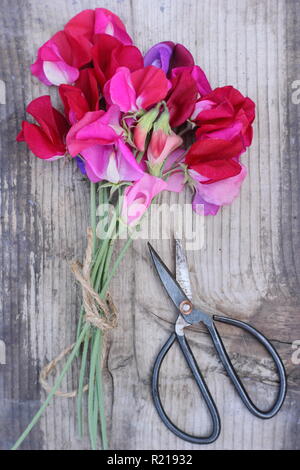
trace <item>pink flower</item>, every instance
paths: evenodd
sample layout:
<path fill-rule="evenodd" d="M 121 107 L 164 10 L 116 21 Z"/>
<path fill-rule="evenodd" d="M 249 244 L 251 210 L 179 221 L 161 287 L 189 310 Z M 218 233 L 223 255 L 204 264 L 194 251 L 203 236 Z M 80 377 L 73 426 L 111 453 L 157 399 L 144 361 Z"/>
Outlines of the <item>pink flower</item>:
<path fill-rule="evenodd" d="M 102 110 L 86 113 L 82 119 L 72 126 L 67 136 L 67 145 L 71 156 L 75 157 L 84 150 L 95 145 L 110 145 L 116 142 L 119 136 L 124 132 L 119 123 L 120 117 L 120 111 L 118 106 L 111 106 L 106 113 Z"/>
<path fill-rule="evenodd" d="M 192 170 L 190 170 L 190 175 L 195 179 L 195 195 L 193 201 L 193 207 L 194 211 L 202 215 L 215 215 L 221 206 L 231 204 L 238 195 L 240 191 L 240 188 L 247 174 L 246 168 L 241 164 L 241 170 L 239 174 L 210 184 L 203 184 L 199 181 L 198 174 Z"/>
<path fill-rule="evenodd" d="M 65 27 L 65 31 L 69 32 L 75 36 L 84 36 L 92 43 L 95 34 L 105 34 L 110 35 L 116 38 L 124 44 L 128 45 L 132 44 L 132 40 L 126 31 L 125 25 L 124 24 L 119 17 L 110 11 L 104 8 L 98 8 L 94 10 L 84 10 L 69 21 Z"/>
<path fill-rule="evenodd" d="M 140 179 L 144 174 L 143 170 L 140 167 L 130 149 L 120 137 L 113 145 L 95 145 L 82 151 L 81 154 L 85 162 L 85 168 L 88 178 L 93 182 L 97 182 L 102 180 L 106 180 L 114 184 L 124 181 L 135 181 Z"/>
<path fill-rule="evenodd" d="M 91 48 L 85 38 L 80 38 L 74 37 L 64 31 L 59 31 L 38 50 L 38 56 L 36 61 L 31 67 L 32 74 L 36 76 L 45 84 L 49 86 L 51 85 L 72 84 L 79 78 L 79 69 L 91 61 Z"/>
<path fill-rule="evenodd" d="M 97 34 L 102 33 L 110 35 L 116 38 L 126 45 L 131 45 L 132 41 L 131 37 L 127 34 L 125 25 L 124 24 L 117 15 L 114 14 L 110 11 L 106 9 L 102 8 L 98 8 L 95 12 L 95 33 Z"/>
<path fill-rule="evenodd" d="M 151 204 L 152 201 L 155 196 L 167 188 L 167 183 L 161 179 L 145 173 L 143 177 L 132 186 L 128 187 L 125 191 L 123 200 L 122 215 L 122 220 L 128 225 L 133 225 L 137 224 L 148 208 Z"/>
<path fill-rule="evenodd" d="M 121 67 L 104 87 L 104 95 L 107 102 L 111 104 L 117 104 L 123 112 L 136 111 L 140 109 L 146 109 L 162 100 L 166 97 L 169 87 L 169 83 L 164 72 L 162 70 L 152 66 L 149 66 L 131 73 L 129 69 L 125 67 Z"/>
<path fill-rule="evenodd" d="M 66 135 L 69 129 L 69 125 L 64 116 L 52 107 L 50 96 L 41 96 L 30 103 L 27 108 L 27 112 L 35 118 L 39 125 L 33 124 L 23 120 L 22 126 L 22 130 L 17 137 L 17 142 L 25 141 L 30 149 L 38 158 L 50 160 L 54 160 L 65 155 L 66 151 L 66 146 L 65 141 Z"/>
<path fill-rule="evenodd" d="M 149 146 L 147 155 L 149 161 L 152 166 L 161 165 L 170 154 L 180 146 L 183 142 L 182 138 L 174 133 L 173 130 L 170 134 L 166 133 L 161 129 L 158 129 L 153 132 Z"/>

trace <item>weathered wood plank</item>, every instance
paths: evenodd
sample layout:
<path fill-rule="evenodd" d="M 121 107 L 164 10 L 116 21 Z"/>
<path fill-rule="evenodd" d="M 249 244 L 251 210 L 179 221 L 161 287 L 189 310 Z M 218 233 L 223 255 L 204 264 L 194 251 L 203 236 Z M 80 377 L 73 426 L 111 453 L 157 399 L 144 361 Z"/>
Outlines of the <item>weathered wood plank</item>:
<path fill-rule="evenodd" d="M 9 448 L 37 408 L 44 395 L 37 383 L 39 368 L 73 340 L 80 301 L 68 264 L 74 256 L 81 258 L 85 245 L 85 232 L 88 221 L 88 187 L 74 167 L 61 162 L 50 164 L 36 160 L 14 140 L 24 114 L 25 103 L 49 90 L 30 76 L 28 68 L 39 45 L 44 42 L 72 16 L 83 9 L 101 6 L 114 10 L 125 21 L 137 44 L 144 51 L 155 42 L 171 39 L 185 44 L 205 70 L 213 86 L 232 84 L 257 102 L 258 109 L 254 144 L 243 160 L 250 170 L 240 198 L 214 218 L 205 219 L 205 241 L 202 249 L 188 252 L 195 300 L 210 309 L 250 322 L 273 340 L 283 357 L 288 371 L 290 389 L 284 409 L 272 421 L 261 421 L 251 416 L 239 401 L 215 356 L 206 334 L 196 330 L 189 333 L 192 346 L 220 410 L 223 430 L 219 440 L 208 448 L 221 449 L 277 449 L 299 448 L 299 366 L 291 363 L 291 343 L 300 338 L 299 323 L 299 139 L 298 132 L 300 108 L 291 102 L 291 83 L 300 77 L 300 2 L 296 0 L 210 0 L 102 1 L 32 0 L 10 2 L 4 0 L 0 20 L 1 68 L 0 77 L 6 84 L 7 105 L 0 104 L 1 122 L 1 246 L 2 250 L 0 339 L 4 339 L 7 347 L 7 365 L 0 365 L 0 394 L 1 408 L 0 447 Z M 163 427 L 153 407 L 149 389 L 150 374 L 154 358 L 170 331 L 175 315 L 152 269 L 144 240 L 136 241 L 113 284 L 113 292 L 120 309 L 120 325 L 109 337 L 105 375 L 111 449 L 187 449 L 198 448 L 176 438 Z M 209 426 L 208 417 L 178 350 L 164 364 L 162 379 L 166 404 L 175 422 L 194 433 L 205 432 Z M 238 370 L 252 395 L 263 407 L 273 397 L 275 381 L 271 363 L 249 337 L 222 325 L 221 331 Z M 76 437 L 74 401 L 55 399 L 38 426 L 24 444 L 24 448 L 39 449 L 88 448 L 88 440 L 79 441 Z M 152 242 L 173 269 L 174 247 L 172 240 Z M 190 194 L 164 197 L 163 202 L 189 201 Z"/>

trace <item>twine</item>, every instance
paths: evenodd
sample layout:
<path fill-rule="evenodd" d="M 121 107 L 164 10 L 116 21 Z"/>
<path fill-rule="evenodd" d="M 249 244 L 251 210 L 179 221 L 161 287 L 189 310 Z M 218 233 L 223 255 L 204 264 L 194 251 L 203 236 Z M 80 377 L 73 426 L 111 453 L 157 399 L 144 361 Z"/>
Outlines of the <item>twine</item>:
<path fill-rule="evenodd" d="M 93 233 L 91 228 L 87 228 L 87 248 L 83 265 L 75 260 L 70 267 L 76 279 L 81 284 L 83 299 L 83 305 L 85 313 L 85 321 L 104 332 L 104 333 L 116 327 L 117 325 L 117 312 L 109 292 L 106 296 L 106 300 L 102 299 L 92 286 L 90 278 L 90 273 L 93 251 Z M 52 388 L 47 381 L 48 376 L 56 369 L 58 363 L 71 352 L 75 344 L 74 343 L 65 349 L 56 357 L 50 362 L 44 366 L 40 374 L 39 380 L 42 387 L 49 393 Z M 77 396 L 77 390 L 66 392 L 58 390 L 54 394 L 61 397 L 70 398 Z M 88 391 L 88 385 L 84 385 L 83 391 Z"/>

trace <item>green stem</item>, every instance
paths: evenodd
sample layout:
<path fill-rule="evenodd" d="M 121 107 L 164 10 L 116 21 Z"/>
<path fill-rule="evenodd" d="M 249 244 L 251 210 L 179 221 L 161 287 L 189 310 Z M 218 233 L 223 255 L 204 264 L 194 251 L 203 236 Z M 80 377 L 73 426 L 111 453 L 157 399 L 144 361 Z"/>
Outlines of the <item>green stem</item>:
<path fill-rule="evenodd" d="M 96 198 L 97 186 L 96 184 L 91 182 L 90 185 L 90 215 L 91 223 L 93 234 L 93 254 L 95 254 L 96 246 L 97 246 L 96 229 Z M 77 329 L 76 339 L 77 339 L 79 335 L 82 328 L 83 321 L 84 309 L 82 305 L 81 307 L 79 317 L 79 319 Z M 103 189 L 102 191 L 100 187 L 99 196 L 99 204 L 103 203 Z"/>
<path fill-rule="evenodd" d="M 89 345 L 90 332 L 90 328 L 89 327 L 85 335 L 82 356 L 81 361 L 81 365 L 79 377 L 79 381 L 77 395 L 77 413 L 78 433 L 81 438 L 83 434 L 82 416 L 83 418 L 82 402 L 84 383 L 85 374 L 87 361 L 87 357 Z"/>
<path fill-rule="evenodd" d="M 103 449 L 108 449 L 106 426 L 104 396 L 102 376 L 100 364 L 102 351 L 102 332 L 99 330 L 92 329 L 92 337 L 91 358 L 89 382 L 89 427 L 92 447 L 96 449 L 97 441 L 97 426 L 98 420 L 95 416 L 95 412 L 99 414 Z M 30 423 L 12 448 L 12 450 L 16 450 L 23 442 L 39 419 L 60 386 L 74 359 L 77 355 L 83 341 L 84 342 L 81 367 L 80 371 L 77 403 L 78 425 L 79 433 L 82 433 L 82 401 L 83 387 L 87 361 L 87 357 L 91 336 L 90 337 L 91 328 L 88 323 L 83 324 L 83 317 L 84 311 L 82 307 L 81 312 L 81 323 L 78 329 L 77 340 L 60 374 L 42 406 L 40 408 Z M 110 272 L 108 271 L 111 260 L 112 252 L 112 242 L 111 238 L 115 230 L 118 223 L 118 218 L 115 212 L 106 238 L 98 249 L 92 272 L 92 280 L 94 287 L 97 282 L 97 291 L 100 291 L 100 296 L 104 298 L 109 284 L 120 264 L 133 239 L 129 238 L 119 254 Z M 91 185 L 91 219 L 94 237 L 93 239 L 94 255 L 96 251 L 96 185 Z"/>
<path fill-rule="evenodd" d="M 91 198 L 90 203 L 90 211 L 91 223 L 93 234 L 93 255 L 95 255 L 97 242 L 96 233 L 96 209 L 97 211 L 96 202 L 96 196 L 97 186 L 96 184 L 91 182 L 91 186 L 90 197 Z"/>
<path fill-rule="evenodd" d="M 126 253 L 132 242 L 132 238 L 129 238 L 119 254 L 114 264 L 112 269 L 107 277 L 107 278 L 102 287 L 100 294 L 100 296 L 104 296 L 108 287 L 108 286 L 116 272 L 123 258 Z"/>
<path fill-rule="evenodd" d="M 97 430 L 95 430 L 93 424 L 94 419 L 93 412 L 94 407 L 95 385 L 96 363 L 97 359 L 99 350 L 99 336 L 98 332 L 101 330 L 97 330 L 93 338 L 93 343 L 91 351 L 91 355 L 90 372 L 89 379 L 88 402 L 88 417 L 89 431 L 92 449 L 96 451 L 97 441 Z M 100 398 L 103 400 L 103 397 Z"/>
<path fill-rule="evenodd" d="M 103 422 L 105 425 L 106 423 L 105 409 L 103 401 L 101 398 L 103 395 L 103 389 L 102 372 L 100 364 L 101 364 L 101 356 L 100 356 L 97 362 L 96 369 L 96 375 L 97 393 L 99 405 L 99 416 L 101 425 L 102 445 L 103 450 L 107 450 L 108 449 L 108 445 L 106 425 L 103 426 Z M 102 350 L 103 335 L 101 331 L 101 333 L 100 337 L 101 345 L 100 350 Z"/>
<path fill-rule="evenodd" d="M 75 357 L 77 352 L 79 349 L 87 330 L 90 326 L 87 324 L 85 324 L 79 337 L 73 348 L 72 352 L 71 352 L 61 373 L 57 379 L 53 387 L 47 397 L 45 401 L 30 423 L 22 434 L 12 448 L 13 451 L 19 448 L 19 447 L 35 425 L 38 421 L 51 400 L 60 386 Z"/>

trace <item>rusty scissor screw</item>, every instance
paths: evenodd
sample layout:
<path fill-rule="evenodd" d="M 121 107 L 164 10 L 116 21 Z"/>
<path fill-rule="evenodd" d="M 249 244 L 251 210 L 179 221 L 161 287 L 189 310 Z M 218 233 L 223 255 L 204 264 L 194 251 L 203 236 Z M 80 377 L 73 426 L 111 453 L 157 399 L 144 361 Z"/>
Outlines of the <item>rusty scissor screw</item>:
<path fill-rule="evenodd" d="M 192 311 L 193 307 L 191 302 L 187 300 L 185 300 L 181 302 L 179 307 L 180 311 L 183 315 L 189 315 Z"/>

